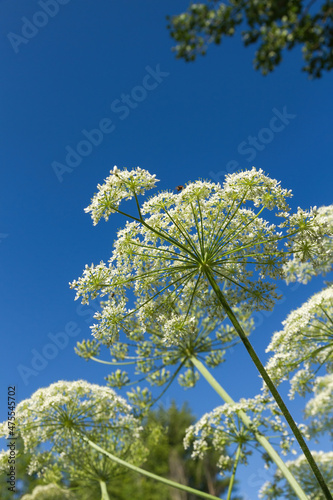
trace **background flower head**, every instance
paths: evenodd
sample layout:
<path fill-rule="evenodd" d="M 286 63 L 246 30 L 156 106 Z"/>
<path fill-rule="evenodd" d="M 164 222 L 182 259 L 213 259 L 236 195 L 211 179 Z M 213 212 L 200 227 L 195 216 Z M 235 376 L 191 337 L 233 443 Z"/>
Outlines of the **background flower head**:
<path fill-rule="evenodd" d="M 273 380 L 277 384 L 291 377 L 291 397 L 297 392 L 303 395 L 312 388 L 315 378 L 315 374 L 320 367 L 324 367 L 328 372 L 332 372 L 333 364 L 333 286 L 329 286 L 323 290 L 315 294 L 305 303 L 301 307 L 290 313 L 283 323 L 283 330 L 275 333 L 266 351 L 274 353 L 267 363 L 266 367 Z"/>
<path fill-rule="evenodd" d="M 16 410 L 16 428 L 24 443 L 25 450 L 32 454 L 29 466 L 30 473 L 36 472 L 42 476 L 56 474 L 67 475 L 82 486 L 102 481 L 109 481 L 118 471 L 119 467 L 89 446 L 84 436 L 111 452 L 134 463 L 142 463 L 147 452 L 140 439 L 142 431 L 141 420 L 133 415 L 131 406 L 111 388 L 105 387 L 79 380 L 72 382 L 60 381 L 38 390 L 29 398 L 18 404 Z M 2 436 L 8 435 L 5 421 L 1 426 Z"/>

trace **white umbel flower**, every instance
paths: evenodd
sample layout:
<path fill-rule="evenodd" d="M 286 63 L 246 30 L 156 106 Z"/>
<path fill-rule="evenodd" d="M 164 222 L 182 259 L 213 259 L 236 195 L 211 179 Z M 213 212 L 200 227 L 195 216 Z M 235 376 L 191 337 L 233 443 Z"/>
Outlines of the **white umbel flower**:
<path fill-rule="evenodd" d="M 266 351 L 274 353 L 267 363 L 266 368 L 273 380 L 277 383 L 288 379 L 294 373 L 291 383 L 291 397 L 297 392 L 304 395 L 306 391 L 311 390 L 315 378 L 314 373 L 318 367 L 323 366 L 330 372 L 333 368 L 333 286 L 329 286 L 313 296 L 299 308 L 292 312 L 283 323 L 283 330 L 275 333 Z"/>
<path fill-rule="evenodd" d="M 296 460 L 286 462 L 286 464 L 293 474 L 304 488 L 306 491 L 309 500 L 323 500 L 324 498 L 323 494 L 318 486 L 316 479 L 309 467 L 304 455 L 300 455 Z M 290 500 L 297 500 L 297 497 L 283 477 L 279 470 L 277 470 L 272 481 L 266 482 L 260 490 L 259 497 L 266 500 L 279 500 L 283 498 Z M 327 484 L 331 491 L 333 491 L 333 452 L 311 451 L 312 454 L 316 462 L 320 468 L 326 480 Z"/>
<path fill-rule="evenodd" d="M 74 382 L 60 381 L 52 384 L 48 387 L 39 389 L 29 398 L 18 404 L 16 408 L 16 430 L 24 442 L 25 450 L 31 454 L 29 473 L 38 473 L 44 477 L 56 465 L 60 471 L 66 471 L 72 479 L 79 483 L 96 482 L 110 480 L 119 466 L 93 449 L 82 437 L 85 436 L 118 456 L 124 456 L 133 463 L 141 463 L 146 452 L 141 440 L 141 420 L 133 415 L 131 406 L 111 388 L 105 387 L 79 380 Z M 6 436 L 6 426 L 2 423 L 0 436 Z"/>
<path fill-rule="evenodd" d="M 155 187 L 157 180 L 155 175 L 151 175 L 149 172 L 138 167 L 130 171 L 125 170 L 120 170 L 115 166 L 110 172 L 110 176 L 106 178 L 103 185 L 98 185 L 98 193 L 92 198 L 91 203 L 84 211 L 91 214 L 95 226 L 101 218 L 108 220 L 110 214 L 117 211 L 122 200 L 128 199 L 132 199 L 134 193 L 143 195 L 146 191 Z"/>
<path fill-rule="evenodd" d="M 287 283 L 297 281 L 305 284 L 314 276 L 320 274 L 325 275 L 332 270 L 333 264 L 333 205 L 319 207 L 318 209 L 314 208 L 315 220 L 315 225 L 313 229 L 312 239 L 316 242 L 317 250 L 310 260 L 303 261 L 296 249 L 308 244 L 302 240 L 302 234 L 296 237 L 293 244 L 293 257 L 288 261 L 284 265 L 285 278 Z"/>
<path fill-rule="evenodd" d="M 122 327 L 129 331 L 126 318 L 140 309 L 140 320 L 144 323 L 154 321 L 160 314 L 161 303 L 157 304 L 158 295 L 163 296 L 164 308 L 169 310 L 176 300 L 188 305 L 188 315 L 194 307 L 216 308 L 216 299 L 213 305 L 206 273 L 211 273 L 232 307 L 246 303 L 249 310 L 264 309 L 271 310 L 277 298 L 275 279 L 283 277 L 282 266 L 289 256 L 296 233 L 301 231 L 303 240 L 314 246 L 311 236 L 313 213 L 301 210 L 290 216 L 287 199 L 292 193 L 281 187 L 279 182 L 256 169 L 228 175 L 223 186 L 206 181 L 189 182 L 179 194 L 164 192 L 152 197 L 140 207 L 137 196 L 155 186 L 155 176 L 139 168 L 131 171 L 115 169 L 100 188 L 87 211 L 91 213 L 95 224 L 103 215 L 106 219 L 113 211 L 118 211 L 120 200 L 135 197 L 138 210 L 138 216 L 126 214 L 131 220 L 117 235 L 113 252 L 108 264 L 101 263 L 97 266 L 87 267 L 82 276 L 70 285 L 77 290 L 76 298 L 81 298 L 85 303 L 97 297 L 108 295 L 102 306 L 107 309 L 98 316 L 101 327 L 94 325 L 94 333 L 99 339 L 104 335 L 117 340 L 117 332 Z M 133 292 L 136 300 L 136 310 L 126 310 L 125 303 Z M 277 224 L 271 223 L 275 214 Z M 111 319 L 112 329 L 107 319 L 108 315 Z M 283 244 L 288 241 L 287 251 Z"/>
<path fill-rule="evenodd" d="M 314 397 L 309 400 L 305 409 L 305 416 L 311 420 L 309 428 L 311 435 L 318 436 L 327 432 L 333 440 L 333 373 L 325 376 L 317 378 L 314 385 Z"/>

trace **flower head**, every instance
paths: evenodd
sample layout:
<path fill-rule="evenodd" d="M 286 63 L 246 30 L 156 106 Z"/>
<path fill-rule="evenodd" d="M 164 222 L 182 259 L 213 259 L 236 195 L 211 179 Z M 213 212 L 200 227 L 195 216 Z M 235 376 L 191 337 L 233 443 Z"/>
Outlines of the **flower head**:
<path fill-rule="evenodd" d="M 31 494 L 27 494 L 22 497 L 21 500 L 76 500 L 77 497 L 71 491 L 62 488 L 55 484 L 50 484 L 44 485 L 39 485 L 35 487 Z"/>
<path fill-rule="evenodd" d="M 285 263 L 284 268 L 287 283 L 292 282 L 296 280 L 305 284 L 314 276 L 321 274 L 325 275 L 332 270 L 333 262 L 333 205 L 328 206 L 323 206 L 313 211 L 315 216 L 313 222 L 310 236 L 312 242 L 311 246 L 312 250 L 307 260 L 303 260 L 302 256 L 309 246 L 309 234 L 305 237 L 301 230 L 293 241 L 292 249 L 293 251 L 292 258 Z"/>
<path fill-rule="evenodd" d="M 322 500 L 323 496 L 316 479 L 309 466 L 304 455 L 300 455 L 296 460 L 286 462 L 286 464 L 294 476 L 306 491 L 309 500 Z M 266 500 L 277 500 L 281 498 L 286 498 L 291 500 L 295 500 L 298 498 L 295 493 L 291 488 L 289 484 L 282 475 L 280 470 L 277 468 L 273 480 L 265 483 L 262 488 L 258 496 Z M 333 452 L 312 451 L 311 453 L 323 474 L 329 488 L 333 490 Z"/>
<path fill-rule="evenodd" d="M 154 188 L 156 183 L 155 175 L 151 175 L 149 172 L 138 167 L 130 171 L 125 170 L 120 170 L 115 166 L 110 172 L 110 176 L 106 178 L 103 185 L 98 185 L 99 192 L 92 198 L 91 203 L 84 211 L 88 213 L 90 212 L 95 225 L 103 216 L 107 221 L 110 214 L 117 211 L 122 200 L 127 199 L 132 199 L 133 195 L 143 194 L 148 190 Z"/>
<path fill-rule="evenodd" d="M 274 353 L 267 363 L 266 368 L 275 383 L 279 383 L 289 378 L 292 373 L 294 374 L 291 380 L 291 397 L 297 392 L 303 394 L 312 388 L 315 372 L 320 366 L 325 366 L 328 371 L 332 371 L 333 367 L 333 286 L 330 286 L 320 292 L 315 294 L 303 305 L 288 315 L 287 319 L 283 323 L 283 330 L 275 333 L 266 351 Z"/>
<path fill-rule="evenodd" d="M 137 195 L 154 184 L 153 176 L 145 171 L 115 171 L 99 189 L 87 211 L 91 212 L 95 224 L 103 214 L 106 218 L 113 211 L 119 211 L 117 207 L 121 199 L 135 196 L 138 209 L 138 216 L 127 215 L 133 222 L 126 221 L 126 227 L 118 232 L 110 262 L 86 268 L 82 277 L 70 284 L 77 292 L 76 297 L 86 302 L 99 296 L 107 298 L 101 303 L 101 312 L 96 315 L 99 324 L 93 326 L 93 333 L 98 338 L 106 334 L 115 342 L 121 329 L 130 333 L 129 316 L 137 314 L 142 326 L 157 321 L 161 314 L 169 315 L 177 301 L 187 306 L 186 317 L 194 308 L 218 309 L 216 298 L 211 292 L 209 276 L 212 276 L 232 306 L 242 304 L 252 311 L 258 309 L 271 309 L 277 299 L 275 279 L 283 276 L 281 267 L 290 255 L 290 247 L 297 232 L 301 229 L 310 242 L 310 228 L 313 217 L 312 212 L 299 211 L 293 216 L 289 216 L 289 208 L 286 199 L 291 196 L 291 192 L 280 187 L 279 182 L 254 169 L 228 175 L 223 186 L 205 181 L 190 182 L 179 193 L 164 192 L 152 197 L 139 206 Z M 127 302 L 135 298 L 135 308 L 130 308 Z M 271 223 L 274 213 L 279 224 Z M 286 237 L 288 242 L 287 250 L 283 243 Z"/>
<path fill-rule="evenodd" d="M 140 441 L 142 428 L 140 420 L 132 415 L 131 406 L 112 389 L 107 387 L 103 387 L 80 380 L 73 382 L 60 381 L 45 388 L 39 389 L 29 398 L 18 404 L 16 410 L 16 425 L 19 433 L 23 440 L 26 451 L 30 452 L 32 456 L 29 467 L 29 473 L 37 472 L 43 476 L 56 465 L 63 471 L 69 472 L 70 478 L 82 484 L 88 484 L 101 479 L 108 480 L 115 474 L 117 467 L 104 456 L 92 449 L 83 438 L 84 435 L 94 442 L 101 445 L 118 456 L 125 453 L 128 460 L 135 462 L 142 461 L 146 451 Z M 5 427 L 2 423 L 2 435 L 7 435 Z"/>
<path fill-rule="evenodd" d="M 332 374 L 317 378 L 314 384 L 314 396 L 308 402 L 305 409 L 305 414 L 307 418 L 311 419 L 309 430 L 311 435 L 316 437 L 327 432 L 333 440 L 333 372 Z"/>
<path fill-rule="evenodd" d="M 242 463 L 247 463 L 247 457 L 251 452 L 251 448 L 258 448 L 259 445 L 256 437 L 256 433 L 271 433 L 280 437 L 280 445 L 284 453 L 290 450 L 292 441 L 281 418 L 281 414 L 275 404 L 270 399 L 263 396 L 256 396 L 255 398 L 249 399 L 241 399 L 238 403 L 232 404 L 225 404 L 204 415 L 196 424 L 189 427 L 185 436 L 184 445 L 187 449 L 192 443 L 193 447 L 192 457 L 203 457 L 209 448 L 220 451 L 221 455 L 217 465 L 222 469 L 229 468 L 232 463 L 233 448 L 240 445 L 241 451 L 240 459 Z M 247 417 L 251 416 L 251 424 L 246 427 L 238 416 L 239 412 L 246 413 Z M 225 450 L 227 446 L 230 451 L 230 456 L 225 456 Z M 269 458 L 264 456 L 265 459 Z"/>

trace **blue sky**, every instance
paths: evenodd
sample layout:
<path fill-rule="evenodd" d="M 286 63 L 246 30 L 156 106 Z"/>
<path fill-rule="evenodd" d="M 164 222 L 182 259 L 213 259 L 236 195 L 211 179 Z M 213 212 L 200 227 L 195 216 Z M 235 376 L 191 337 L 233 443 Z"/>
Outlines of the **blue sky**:
<path fill-rule="evenodd" d="M 1 82 L 1 195 L 0 247 L 1 275 L 1 401 L 6 402 L 7 386 L 15 385 L 19 402 L 37 389 L 60 379 L 74 380 L 80 378 L 102 384 L 107 371 L 104 366 L 86 362 L 74 354 L 75 341 L 89 337 L 92 308 L 80 307 L 67 283 L 80 276 L 85 265 L 109 258 L 116 230 L 125 222 L 119 215 L 93 228 L 91 218 L 83 212 L 96 188 L 114 166 L 132 168 L 140 165 L 160 178 L 159 189 L 170 189 L 199 177 L 222 182 L 226 172 L 255 166 L 281 181 L 282 186 L 293 190 L 292 208 L 331 204 L 332 190 L 333 129 L 332 74 L 311 82 L 301 70 L 300 50 L 286 54 L 282 64 L 273 74 L 264 77 L 252 68 L 253 48 L 244 49 L 238 36 L 210 49 L 207 56 L 189 64 L 175 59 L 165 17 L 187 8 L 187 1 L 90 1 L 67 0 L 47 2 L 1 0 L 0 5 Z M 253 342 L 262 358 L 271 334 L 278 328 L 288 312 L 323 286 L 319 277 L 306 287 L 302 285 L 295 290 L 282 284 L 280 288 L 284 298 L 267 317 L 260 313 L 256 317 L 257 328 L 253 335 Z M 256 371 L 240 345 L 216 374 L 234 398 L 255 395 L 260 385 Z M 174 396 L 179 404 L 185 398 L 198 416 L 221 403 L 201 380 L 196 391 L 184 392 L 175 385 L 162 400 L 167 404 Z M 263 474 L 260 462 L 256 462 L 252 472 L 258 476 L 251 484 L 247 470 L 242 477 L 242 492 L 255 500 L 257 487 L 252 485 Z M 59 332 L 66 332 L 67 345 L 47 351 L 52 359 L 32 363 Z M 6 417 L 6 409 L 1 402 L 1 419 Z M 295 413 L 300 411 L 299 403 L 293 403 Z"/>

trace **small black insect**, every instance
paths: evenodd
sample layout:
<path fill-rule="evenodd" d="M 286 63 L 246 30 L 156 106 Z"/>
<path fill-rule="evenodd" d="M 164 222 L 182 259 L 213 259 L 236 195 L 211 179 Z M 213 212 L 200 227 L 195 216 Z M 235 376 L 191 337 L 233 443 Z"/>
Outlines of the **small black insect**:
<path fill-rule="evenodd" d="M 174 188 L 178 191 L 176 192 L 181 192 L 184 188 L 184 186 L 183 185 L 179 185 Z"/>

